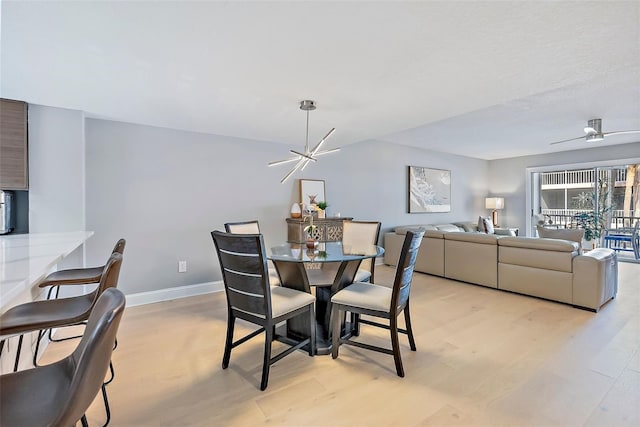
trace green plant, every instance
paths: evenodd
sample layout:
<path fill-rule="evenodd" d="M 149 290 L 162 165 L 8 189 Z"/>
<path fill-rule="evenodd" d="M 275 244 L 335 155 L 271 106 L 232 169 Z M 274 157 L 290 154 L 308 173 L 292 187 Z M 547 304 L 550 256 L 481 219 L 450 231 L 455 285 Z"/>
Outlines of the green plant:
<path fill-rule="evenodd" d="M 574 219 L 578 227 L 584 229 L 584 239 L 588 241 L 600 238 L 605 229 L 612 210 L 614 209 L 614 205 L 607 202 L 610 200 L 608 186 L 602 178 L 598 179 L 597 204 L 596 210 L 596 192 L 583 192 L 574 197 L 576 208 L 585 210 L 590 209 L 590 211 L 575 213 Z"/>
<path fill-rule="evenodd" d="M 322 210 L 325 210 L 329 205 L 324 201 L 322 201 L 317 203 L 317 207 Z"/>
<path fill-rule="evenodd" d="M 308 233 L 309 238 L 313 238 L 313 236 L 314 232 L 317 227 L 317 226 L 313 224 L 313 215 L 308 215 L 304 217 L 304 222 L 308 217 L 310 221 L 310 225 L 305 226 L 303 230 Z"/>

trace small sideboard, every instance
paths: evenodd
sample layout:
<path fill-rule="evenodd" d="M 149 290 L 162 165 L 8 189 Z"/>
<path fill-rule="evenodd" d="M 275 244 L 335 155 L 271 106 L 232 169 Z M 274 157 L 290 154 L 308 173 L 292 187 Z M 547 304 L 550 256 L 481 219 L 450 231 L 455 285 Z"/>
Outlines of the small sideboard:
<path fill-rule="evenodd" d="M 349 217 L 334 217 L 318 219 L 314 217 L 313 224 L 317 226 L 313 236 L 318 242 L 338 241 L 342 241 L 343 225 L 343 221 L 354 219 Z M 307 238 L 307 234 L 303 229 L 309 225 L 309 221 L 301 218 L 287 218 L 287 241 L 291 243 L 304 243 Z"/>

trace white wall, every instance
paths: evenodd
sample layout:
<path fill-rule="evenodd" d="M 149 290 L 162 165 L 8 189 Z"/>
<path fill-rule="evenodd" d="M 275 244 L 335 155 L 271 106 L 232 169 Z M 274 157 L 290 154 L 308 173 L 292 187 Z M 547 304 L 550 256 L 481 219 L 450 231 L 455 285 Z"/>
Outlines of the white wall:
<path fill-rule="evenodd" d="M 75 231 L 84 230 L 84 181 L 85 164 L 84 117 L 82 112 L 29 104 L 29 231 L 33 233 Z"/>
<path fill-rule="evenodd" d="M 87 229 L 95 231 L 95 235 L 88 243 L 88 264 L 103 263 L 109 250 L 118 238 L 126 237 L 127 245 L 119 287 L 128 294 L 219 280 L 221 279 L 210 231 L 223 228 L 224 222 L 259 219 L 267 246 L 286 241 L 286 219 L 292 202 L 298 201 L 298 178 L 325 179 L 327 200 L 333 211 L 360 219 L 379 219 L 385 229 L 401 224 L 418 224 L 472 219 L 485 210 L 481 208 L 487 185 L 487 161 L 431 152 L 375 141 L 347 146 L 339 153 L 325 157 L 282 185 L 278 182 L 287 171 L 287 166 L 268 168 L 267 162 L 288 157 L 288 147 L 277 144 L 186 132 L 87 118 L 86 129 Z M 452 212 L 447 214 L 406 214 L 407 165 L 452 169 Z M 187 260 L 188 273 L 177 273 L 177 260 Z"/>
<path fill-rule="evenodd" d="M 540 155 L 489 161 L 489 187 L 491 192 L 497 196 L 505 196 L 505 209 L 500 212 L 500 223 L 508 226 L 519 227 L 521 231 L 526 231 L 526 219 L 529 214 L 526 210 L 526 168 L 553 165 L 562 165 L 633 158 L 640 157 L 640 142 L 613 146 L 592 148 Z"/>

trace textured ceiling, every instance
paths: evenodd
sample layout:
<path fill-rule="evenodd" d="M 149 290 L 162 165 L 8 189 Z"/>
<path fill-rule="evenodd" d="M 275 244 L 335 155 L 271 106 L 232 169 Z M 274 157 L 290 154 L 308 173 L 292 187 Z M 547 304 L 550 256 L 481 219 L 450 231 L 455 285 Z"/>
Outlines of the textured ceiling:
<path fill-rule="evenodd" d="M 581 135 L 588 118 L 603 118 L 603 131 L 640 129 L 640 2 L 233 2 L 30 2 L 2 1 L 0 95 L 39 104 L 82 110 L 94 117 L 303 146 L 306 120 L 297 103 L 303 99 L 315 99 L 319 107 L 310 117 L 311 141 L 321 138 L 331 126 L 337 128 L 326 148 L 374 139 L 488 159 L 573 149 L 589 145 L 580 141 L 550 147 L 549 142 Z M 640 141 L 640 135 L 611 137 L 605 144 Z"/>

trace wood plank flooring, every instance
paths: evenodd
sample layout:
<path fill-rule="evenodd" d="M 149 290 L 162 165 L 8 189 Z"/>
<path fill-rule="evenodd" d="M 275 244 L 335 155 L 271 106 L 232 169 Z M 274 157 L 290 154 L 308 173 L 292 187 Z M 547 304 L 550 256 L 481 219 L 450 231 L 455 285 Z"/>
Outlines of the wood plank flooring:
<path fill-rule="evenodd" d="M 403 335 L 401 345 L 406 378 L 396 376 L 392 357 L 344 345 L 337 361 L 328 356 L 310 357 L 300 350 L 272 366 L 268 390 L 259 391 L 263 343 L 260 336 L 233 350 L 229 370 L 220 369 L 226 325 L 225 299 L 223 292 L 127 309 L 118 336 L 119 346 L 112 356 L 117 376 L 108 389 L 112 410 L 112 426 L 254 426 L 258 425 L 391 426 L 640 426 L 640 264 L 620 264 L 619 296 L 596 314 L 556 303 L 415 273 L 410 306 L 418 351 L 411 352 Z M 56 360 L 71 351 L 78 341 L 50 344 L 42 362 Z M 363 325 L 361 339 L 378 344 L 390 345 L 385 331 Z M 105 419 L 100 396 L 88 411 L 90 425 L 101 425 Z M 376 268 L 378 283 L 392 283 L 394 269 L 384 265 Z M 248 330 L 241 322 L 236 332 Z"/>

